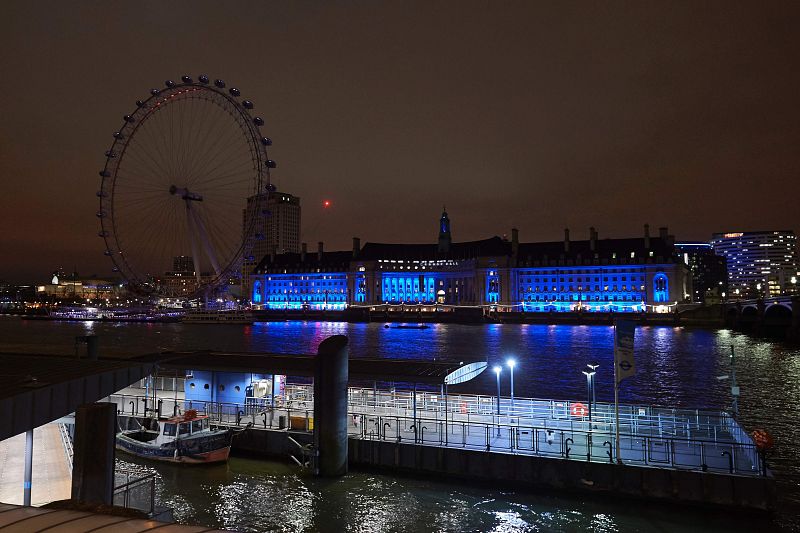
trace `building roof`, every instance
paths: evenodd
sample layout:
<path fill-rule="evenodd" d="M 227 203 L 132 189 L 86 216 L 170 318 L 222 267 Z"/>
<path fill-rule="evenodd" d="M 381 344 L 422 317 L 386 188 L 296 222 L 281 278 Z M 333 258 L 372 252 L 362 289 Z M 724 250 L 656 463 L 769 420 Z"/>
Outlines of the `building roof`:
<path fill-rule="evenodd" d="M 653 251 L 653 258 L 660 257 L 664 260 L 671 261 L 674 255 L 673 245 L 669 239 L 665 240 L 658 237 L 651 237 L 649 248 L 645 246 L 645 238 L 605 239 L 597 239 L 594 252 L 591 248 L 591 240 L 569 241 L 569 251 L 565 251 L 565 241 L 559 241 L 536 243 L 519 243 L 518 257 L 520 262 L 533 261 L 548 261 L 564 259 L 571 260 L 593 260 L 596 254 L 599 259 L 606 259 L 612 262 L 616 259 L 620 261 L 629 259 L 632 251 L 634 255 L 634 259 L 639 260 L 649 257 L 649 253 Z"/>
<path fill-rule="evenodd" d="M 341 251 L 323 252 L 321 261 L 317 252 L 308 252 L 303 259 L 301 254 L 289 253 L 265 256 L 254 270 L 256 274 L 281 271 L 285 269 L 305 271 L 315 270 L 344 272 L 348 270 L 352 261 L 403 260 L 439 260 L 443 259 L 466 260 L 482 257 L 511 257 L 513 247 L 510 241 L 495 236 L 487 239 L 450 243 L 448 252 L 440 252 L 437 243 L 410 244 L 402 243 L 383 243 L 367 242 L 354 258 L 353 251 Z M 569 240 L 569 250 L 565 251 L 565 241 L 518 243 L 518 265 L 534 262 L 607 260 L 608 264 L 629 264 L 631 260 L 638 262 L 672 262 L 675 257 L 675 247 L 673 237 L 650 237 L 649 248 L 644 238 L 596 239 L 594 252 L 590 240 Z"/>
<path fill-rule="evenodd" d="M 358 259 L 367 260 L 392 259 L 413 259 L 422 260 L 429 259 L 433 260 L 440 259 L 472 259 L 484 256 L 506 256 L 510 254 L 510 243 L 499 237 L 495 236 L 487 239 L 464 242 L 456 242 L 449 244 L 449 252 L 438 252 L 438 243 L 412 244 L 376 243 L 369 242 L 365 244 L 358 255 Z"/>
<path fill-rule="evenodd" d="M 273 272 L 285 269 L 298 269 L 307 270 L 314 269 L 342 271 L 348 270 L 349 266 L 349 262 L 353 259 L 353 255 L 352 251 L 337 251 L 323 252 L 321 261 L 318 252 L 312 251 L 305 254 L 305 258 L 299 253 L 289 253 L 277 254 L 273 256 L 269 255 L 264 256 L 255 268 L 254 273 L 258 274 L 268 272 Z"/>

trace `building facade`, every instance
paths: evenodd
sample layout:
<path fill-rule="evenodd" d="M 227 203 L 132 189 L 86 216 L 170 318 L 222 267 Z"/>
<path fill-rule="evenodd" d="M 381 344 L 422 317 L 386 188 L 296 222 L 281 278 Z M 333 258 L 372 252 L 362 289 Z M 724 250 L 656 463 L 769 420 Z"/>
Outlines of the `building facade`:
<path fill-rule="evenodd" d="M 275 309 L 342 309 L 355 306 L 477 306 L 499 311 L 549 312 L 568 311 L 611 311 L 618 312 L 667 311 L 690 296 L 690 283 L 686 267 L 675 251 L 673 239 L 663 227 L 659 237 L 651 238 L 647 230 L 642 238 L 600 240 L 593 227 L 588 241 L 571 241 L 567 230 L 563 241 L 539 243 L 519 243 L 517 229 L 512 230 L 512 241 L 494 237 L 478 241 L 452 243 L 449 218 L 445 212 L 439 220 L 439 242 L 428 244 L 367 243 L 362 247 L 356 237 L 351 251 L 324 252 L 321 242 L 316 253 L 266 255 L 253 272 L 253 282 L 250 288 L 251 303 L 256 307 Z"/>
<path fill-rule="evenodd" d="M 789 230 L 717 233 L 713 235 L 711 243 L 716 254 L 726 258 L 730 296 L 736 298 L 751 298 L 768 297 L 798 293 L 798 279 L 800 269 L 798 262 L 797 241 L 794 232 Z"/>
<path fill-rule="evenodd" d="M 729 296 L 727 264 L 725 257 L 716 255 L 710 243 L 696 242 L 682 242 L 675 245 L 677 251 L 689 268 L 691 276 L 692 296 L 692 301 L 702 303 L 717 303 Z"/>
<path fill-rule="evenodd" d="M 272 254 L 287 254 L 300 252 L 300 236 L 301 214 L 300 198 L 284 192 L 271 191 L 249 197 L 243 213 L 243 227 L 245 232 L 249 231 L 252 239 L 252 251 L 243 259 L 242 276 L 242 287 L 252 287 L 251 273 L 257 264 L 264 256 Z"/>

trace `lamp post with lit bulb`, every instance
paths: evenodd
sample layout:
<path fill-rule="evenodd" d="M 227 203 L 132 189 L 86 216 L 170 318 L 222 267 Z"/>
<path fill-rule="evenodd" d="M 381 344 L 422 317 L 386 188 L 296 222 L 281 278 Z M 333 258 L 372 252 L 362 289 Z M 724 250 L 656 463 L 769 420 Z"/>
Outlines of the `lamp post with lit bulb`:
<path fill-rule="evenodd" d="M 596 369 L 598 365 L 593 365 L 587 364 L 589 369 L 581 372 L 586 376 L 587 380 L 587 391 L 589 408 L 588 411 L 590 427 L 591 428 L 592 419 L 592 415 L 594 392 L 593 384 L 594 380 L 594 376 L 596 373 Z"/>
<path fill-rule="evenodd" d="M 507 364 L 510 370 L 510 403 L 511 409 L 510 407 L 511 414 L 513 414 L 514 404 L 514 370 L 516 363 L 515 359 L 512 358 L 507 360 Z"/>
<path fill-rule="evenodd" d="M 497 395 L 496 399 L 497 423 L 498 423 L 497 430 L 497 436 L 500 437 L 500 427 L 499 429 L 500 417 L 500 374 L 502 370 L 502 366 L 496 365 L 493 369 L 496 375 L 497 387 Z"/>

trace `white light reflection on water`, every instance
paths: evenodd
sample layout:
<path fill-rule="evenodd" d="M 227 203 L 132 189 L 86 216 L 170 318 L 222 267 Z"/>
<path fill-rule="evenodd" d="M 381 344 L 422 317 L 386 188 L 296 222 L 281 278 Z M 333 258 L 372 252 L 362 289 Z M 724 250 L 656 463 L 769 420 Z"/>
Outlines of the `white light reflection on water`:
<path fill-rule="evenodd" d="M 514 491 L 500 494 L 491 488 L 467 488 L 455 480 L 437 484 L 355 472 L 333 487 L 297 476 L 297 471 L 285 465 L 233 458 L 229 466 L 195 469 L 158 465 L 158 500 L 174 508 L 178 521 L 219 527 L 241 520 L 236 529 L 258 531 L 273 529 L 322 531 L 334 515 L 344 530 L 361 531 L 384 524 L 392 531 L 487 531 L 498 525 L 497 513 L 517 513 L 525 522 L 542 531 L 572 531 L 604 527 L 630 531 L 672 531 L 721 530 L 743 529 L 745 522 L 717 513 L 719 524 L 711 524 L 708 518 L 667 507 L 651 507 L 585 498 Z M 260 323 L 253 326 L 192 327 L 182 324 L 141 324 L 45 322 L 0 319 L 1 350 L 28 353 L 75 353 L 75 337 L 91 331 L 99 336 L 100 355 L 144 354 L 165 350 L 211 349 L 314 354 L 319 340 L 330 334 L 347 333 L 353 357 L 458 358 L 473 355 L 504 363 L 506 353 L 516 353 L 519 366 L 515 378 L 515 392 L 519 397 L 585 398 L 585 380 L 580 372 L 588 361 L 598 361 L 597 401 L 613 400 L 613 329 L 607 326 L 585 327 L 532 325 L 512 326 L 439 324 L 424 330 L 385 328 L 383 324 L 314 323 L 310 322 Z M 789 530 L 800 530 L 800 459 L 797 453 L 800 431 L 794 407 L 800 403 L 800 350 L 797 346 L 748 336 L 728 330 L 717 331 L 691 328 L 639 327 L 636 339 L 637 377 L 626 380 L 620 390 L 621 400 L 668 406 L 730 408 L 730 382 L 716 377 L 729 373 L 730 345 L 735 346 L 740 397 L 741 422 L 748 431 L 764 427 L 776 437 L 776 451 L 770 463 L 776 474 L 779 503 L 776 519 L 754 529 L 775 530 L 780 524 Z M 486 373 L 471 381 L 450 391 L 491 394 L 497 389 L 493 373 Z M 287 500 L 300 513 L 291 523 L 269 513 L 261 499 Z M 259 514 L 232 509 L 238 497 Z M 239 483 L 248 485 L 247 494 L 227 486 Z M 227 503 L 217 511 L 216 504 L 221 496 Z M 374 507 L 380 512 L 370 517 L 368 510 Z M 312 513 L 310 526 L 303 514 Z"/>

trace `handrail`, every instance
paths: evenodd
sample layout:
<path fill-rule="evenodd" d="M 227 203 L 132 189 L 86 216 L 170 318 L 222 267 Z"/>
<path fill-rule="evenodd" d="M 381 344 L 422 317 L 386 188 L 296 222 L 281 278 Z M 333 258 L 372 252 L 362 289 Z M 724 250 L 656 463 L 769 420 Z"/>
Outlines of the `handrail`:
<path fill-rule="evenodd" d="M 74 451 L 72 441 L 70 437 L 65 424 L 58 423 L 58 427 L 67 462 L 70 473 L 73 471 L 73 461 Z"/>

